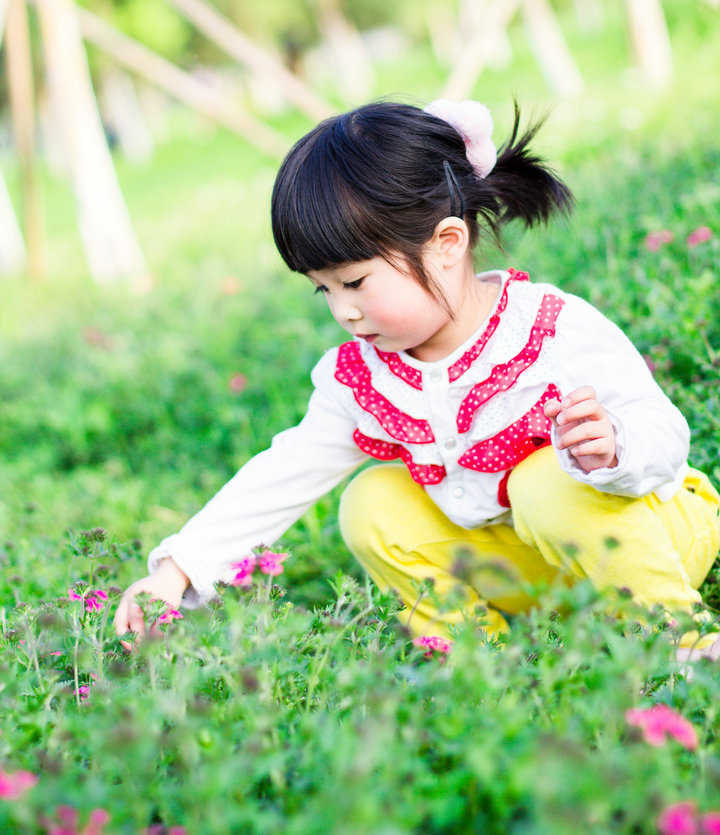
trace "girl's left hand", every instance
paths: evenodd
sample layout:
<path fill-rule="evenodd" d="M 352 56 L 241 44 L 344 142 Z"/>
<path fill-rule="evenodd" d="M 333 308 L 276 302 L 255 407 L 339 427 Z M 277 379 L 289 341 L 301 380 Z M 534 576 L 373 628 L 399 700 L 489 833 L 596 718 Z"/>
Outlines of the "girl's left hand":
<path fill-rule="evenodd" d="M 549 400 L 544 407 L 544 414 L 553 421 L 557 431 L 557 448 L 567 449 L 584 471 L 589 472 L 602 468 L 612 468 L 617 466 L 615 435 L 613 427 L 606 411 L 596 398 L 596 393 L 591 386 L 582 386 L 563 397 L 562 402 L 555 399 Z"/>

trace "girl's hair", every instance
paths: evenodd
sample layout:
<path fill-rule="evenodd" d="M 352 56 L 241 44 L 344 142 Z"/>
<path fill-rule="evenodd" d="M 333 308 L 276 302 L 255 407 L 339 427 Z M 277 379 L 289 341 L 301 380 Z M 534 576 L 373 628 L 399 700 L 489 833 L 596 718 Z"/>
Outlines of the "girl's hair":
<path fill-rule="evenodd" d="M 399 253 L 420 285 L 443 303 L 444 298 L 422 265 L 422 252 L 438 224 L 460 202 L 469 231 L 471 248 L 478 242 L 479 220 L 499 245 L 502 224 L 519 217 L 527 226 L 546 221 L 554 211 L 569 211 L 573 197 L 563 182 L 528 147 L 541 123 L 534 124 L 519 138 L 519 109 L 515 104 L 515 122 L 509 141 L 499 150 L 496 165 L 485 179 L 478 178 L 467 158 L 463 138 L 449 123 L 410 105 L 380 101 L 325 120 L 295 144 L 282 164 L 274 185 L 271 211 L 274 240 L 283 259 L 291 270 L 303 273 L 384 256 L 389 261 Z"/>

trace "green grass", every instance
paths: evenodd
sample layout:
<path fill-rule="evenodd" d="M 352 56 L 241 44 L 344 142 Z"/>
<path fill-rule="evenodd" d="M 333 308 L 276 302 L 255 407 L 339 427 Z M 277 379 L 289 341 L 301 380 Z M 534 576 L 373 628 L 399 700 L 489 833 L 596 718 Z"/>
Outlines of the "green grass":
<path fill-rule="evenodd" d="M 0 283 L 0 768 L 4 774 L 27 768 L 40 778 L 21 800 L 0 800 L 1 832 L 48 832 L 62 804 L 79 809 L 81 828 L 94 807 L 109 810 L 108 832 L 139 833 L 151 824 L 184 825 L 188 832 L 311 833 L 653 833 L 659 811 L 675 801 L 694 800 L 701 812 L 720 811 L 719 667 L 702 663 L 688 679 L 672 661 L 671 642 L 654 614 L 642 629 L 629 601 L 616 602 L 624 616 L 607 619 L 607 601 L 582 584 L 560 598 L 539 590 L 541 609 L 516 621 L 504 647 L 489 645 L 470 623 L 447 660 L 424 659 L 391 618 L 395 602 L 372 592 L 340 540 L 335 515 L 337 492 L 320 501 L 282 540 L 293 551 L 279 586 L 224 590 L 218 606 L 186 615 L 131 657 L 121 651 L 108 622 L 117 594 L 143 571 L 146 553 L 161 537 L 177 529 L 240 465 L 304 413 L 312 364 L 343 335 L 302 280 L 286 274 L 271 246 L 267 213 L 275 163 L 228 134 L 178 117 L 181 132 L 144 168 L 118 161 L 119 175 L 155 280 L 155 290 L 140 297 L 121 287 L 96 287 L 86 276 L 67 186 L 45 171 L 49 276 L 43 284 L 19 276 Z M 517 267 L 587 298 L 623 327 L 654 365 L 658 379 L 686 415 L 693 431 L 692 460 L 720 483 L 719 305 L 720 201 L 717 95 L 717 13 L 702 3 L 691 17 L 670 2 L 678 59 L 678 82 L 664 97 L 627 85 L 616 17 L 603 40 L 571 31 L 589 90 L 577 104 L 555 106 L 540 141 L 578 197 L 574 216 L 532 233 L 509 229 L 505 252 L 485 252 L 483 264 Z M 530 113 L 551 106 L 519 30 L 514 28 L 515 72 L 488 70 L 477 89 L 496 112 L 499 136 L 508 124 L 513 92 Z M 694 752 L 673 741 L 654 749 L 624 719 L 625 710 L 657 701 L 670 705 L 694 723 L 701 741 Z M 407 91 L 422 99 L 436 94 L 440 70 L 427 49 L 382 69 L 377 92 Z M 110 592 L 111 602 L 101 613 L 87 613 L 66 592 L 81 579 Z M 651 253 L 644 237 L 657 229 L 672 230 L 674 241 Z M 715 232 L 710 242 L 689 249 L 686 236 L 704 224 Z M 291 140 L 310 126 L 294 115 L 277 123 Z M 714 574 L 702 589 L 708 602 L 720 609 L 720 583 Z M 628 107 L 642 109 L 643 123 L 634 130 L 620 127 Z M 242 393 L 233 392 L 228 381 L 239 372 L 247 379 Z M 2 162 L 12 190 L 18 174 Z M 78 535 L 100 526 L 109 537 Z M 89 686 L 90 697 L 80 702 L 77 686 Z"/>

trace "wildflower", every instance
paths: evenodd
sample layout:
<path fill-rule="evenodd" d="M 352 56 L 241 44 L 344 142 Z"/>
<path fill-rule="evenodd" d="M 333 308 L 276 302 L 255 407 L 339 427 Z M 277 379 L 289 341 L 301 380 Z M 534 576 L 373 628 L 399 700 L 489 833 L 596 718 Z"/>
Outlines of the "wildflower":
<path fill-rule="evenodd" d="M 435 652 L 445 655 L 449 653 L 452 646 L 450 642 L 436 636 L 419 636 L 413 640 L 413 644 L 417 647 L 427 649 L 423 656 L 427 658 L 432 658 Z"/>
<path fill-rule="evenodd" d="M 720 835 L 720 811 L 716 811 L 714 812 L 709 812 L 701 817 L 701 831 L 706 835 Z"/>
<path fill-rule="evenodd" d="M 252 575 L 257 564 L 257 559 L 254 555 L 250 555 L 237 562 L 231 564 L 231 568 L 236 569 L 236 574 L 231 584 L 235 586 L 247 587 L 251 585 L 252 581 Z"/>
<path fill-rule="evenodd" d="M 289 556 L 285 553 L 265 550 L 258 555 L 258 565 L 262 573 L 268 575 L 277 576 L 283 572 L 282 562 Z"/>
<path fill-rule="evenodd" d="M 105 809 L 97 808 L 90 812 L 87 825 L 80 830 L 78 810 L 74 807 L 67 805 L 62 805 L 55 808 L 55 821 L 45 817 L 42 819 L 48 835 L 103 835 L 103 827 L 110 821 L 110 815 Z"/>
<path fill-rule="evenodd" d="M 75 588 L 68 590 L 68 599 L 75 600 L 84 601 L 85 605 L 86 612 L 101 611 L 104 607 L 108 599 L 108 595 L 105 591 L 97 589 L 92 591 L 88 590 L 78 593 Z"/>
<path fill-rule="evenodd" d="M 695 247 L 702 243 L 709 241 L 713 236 L 712 230 L 707 226 L 703 226 L 696 229 L 687 236 L 687 243 L 688 247 Z"/>
<path fill-rule="evenodd" d="M 694 803 L 690 802 L 681 802 L 667 807 L 662 811 L 657 821 L 657 825 L 660 835 L 697 835 L 698 831 L 697 822 L 697 811 Z"/>
<path fill-rule="evenodd" d="M 669 243 L 673 241 L 674 237 L 673 233 L 669 230 L 664 229 L 664 230 L 649 232 L 646 236 L 645 241 L 645 245 L 648 250 L 652 252 L 657 252 L 663 244 Z"/>
<path fill-rule="evenodd" d="M 162 613 L 158 619 L 158 623 L 168 623 L 183 618 L 183 615 L 176 609 L 169 608 L 164 612 Z"/>
<path fill-rule="evenodd" d="M 38 777 L 31 772 L 27 771 L 18 771 L 13 773 L 9 773 L 0 768 L 0 799 L 11 800 L 15 800 L 20 798 L 32 787 L 37 783 Z"/>
<path fill-rule="evenodd" d="M 89 698 L 90 690 L 90 685 L 80 685 L 77 690 L 77 693 L 81 701 L 85 701 Z"/>
<path fill-rule="evenodd" d="M 698 744 L 697 734 L 691 723 L 677 712 L 663 704 L 658 704 L 646 709 L 630 709 L 625 713 L 626 721 L 631 725 L 636 726 L 642 729 L 644 738 L 649 744 L 658 747 L 665 744 L 667 736 L 671 736 L 689 750 L 694 750 Z"/>
<path fill-rule="evenodd" d="M 234 374 L 229 378 L 228 385 L 229 390 L 234 393 L 239 394 L 246 388 L 247 383 L 247 379 L 245 375 L 239 372 Z"/>

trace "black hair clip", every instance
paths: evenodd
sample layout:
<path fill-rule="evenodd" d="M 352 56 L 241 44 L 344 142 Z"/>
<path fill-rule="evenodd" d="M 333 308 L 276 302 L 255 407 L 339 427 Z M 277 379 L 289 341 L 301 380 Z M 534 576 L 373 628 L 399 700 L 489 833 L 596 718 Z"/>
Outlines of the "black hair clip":
<path fill-rule="evenodd" d="M 464 216 L 464 203 L 458 181 L 450 164 L 447 160 L 443 160 L 443 164 L 451 203 L 450 208 L 451 216 L 457 217 L 462 219 Z M 456 197 L 459 204 L 459 207 L 456 202 Z"/>

